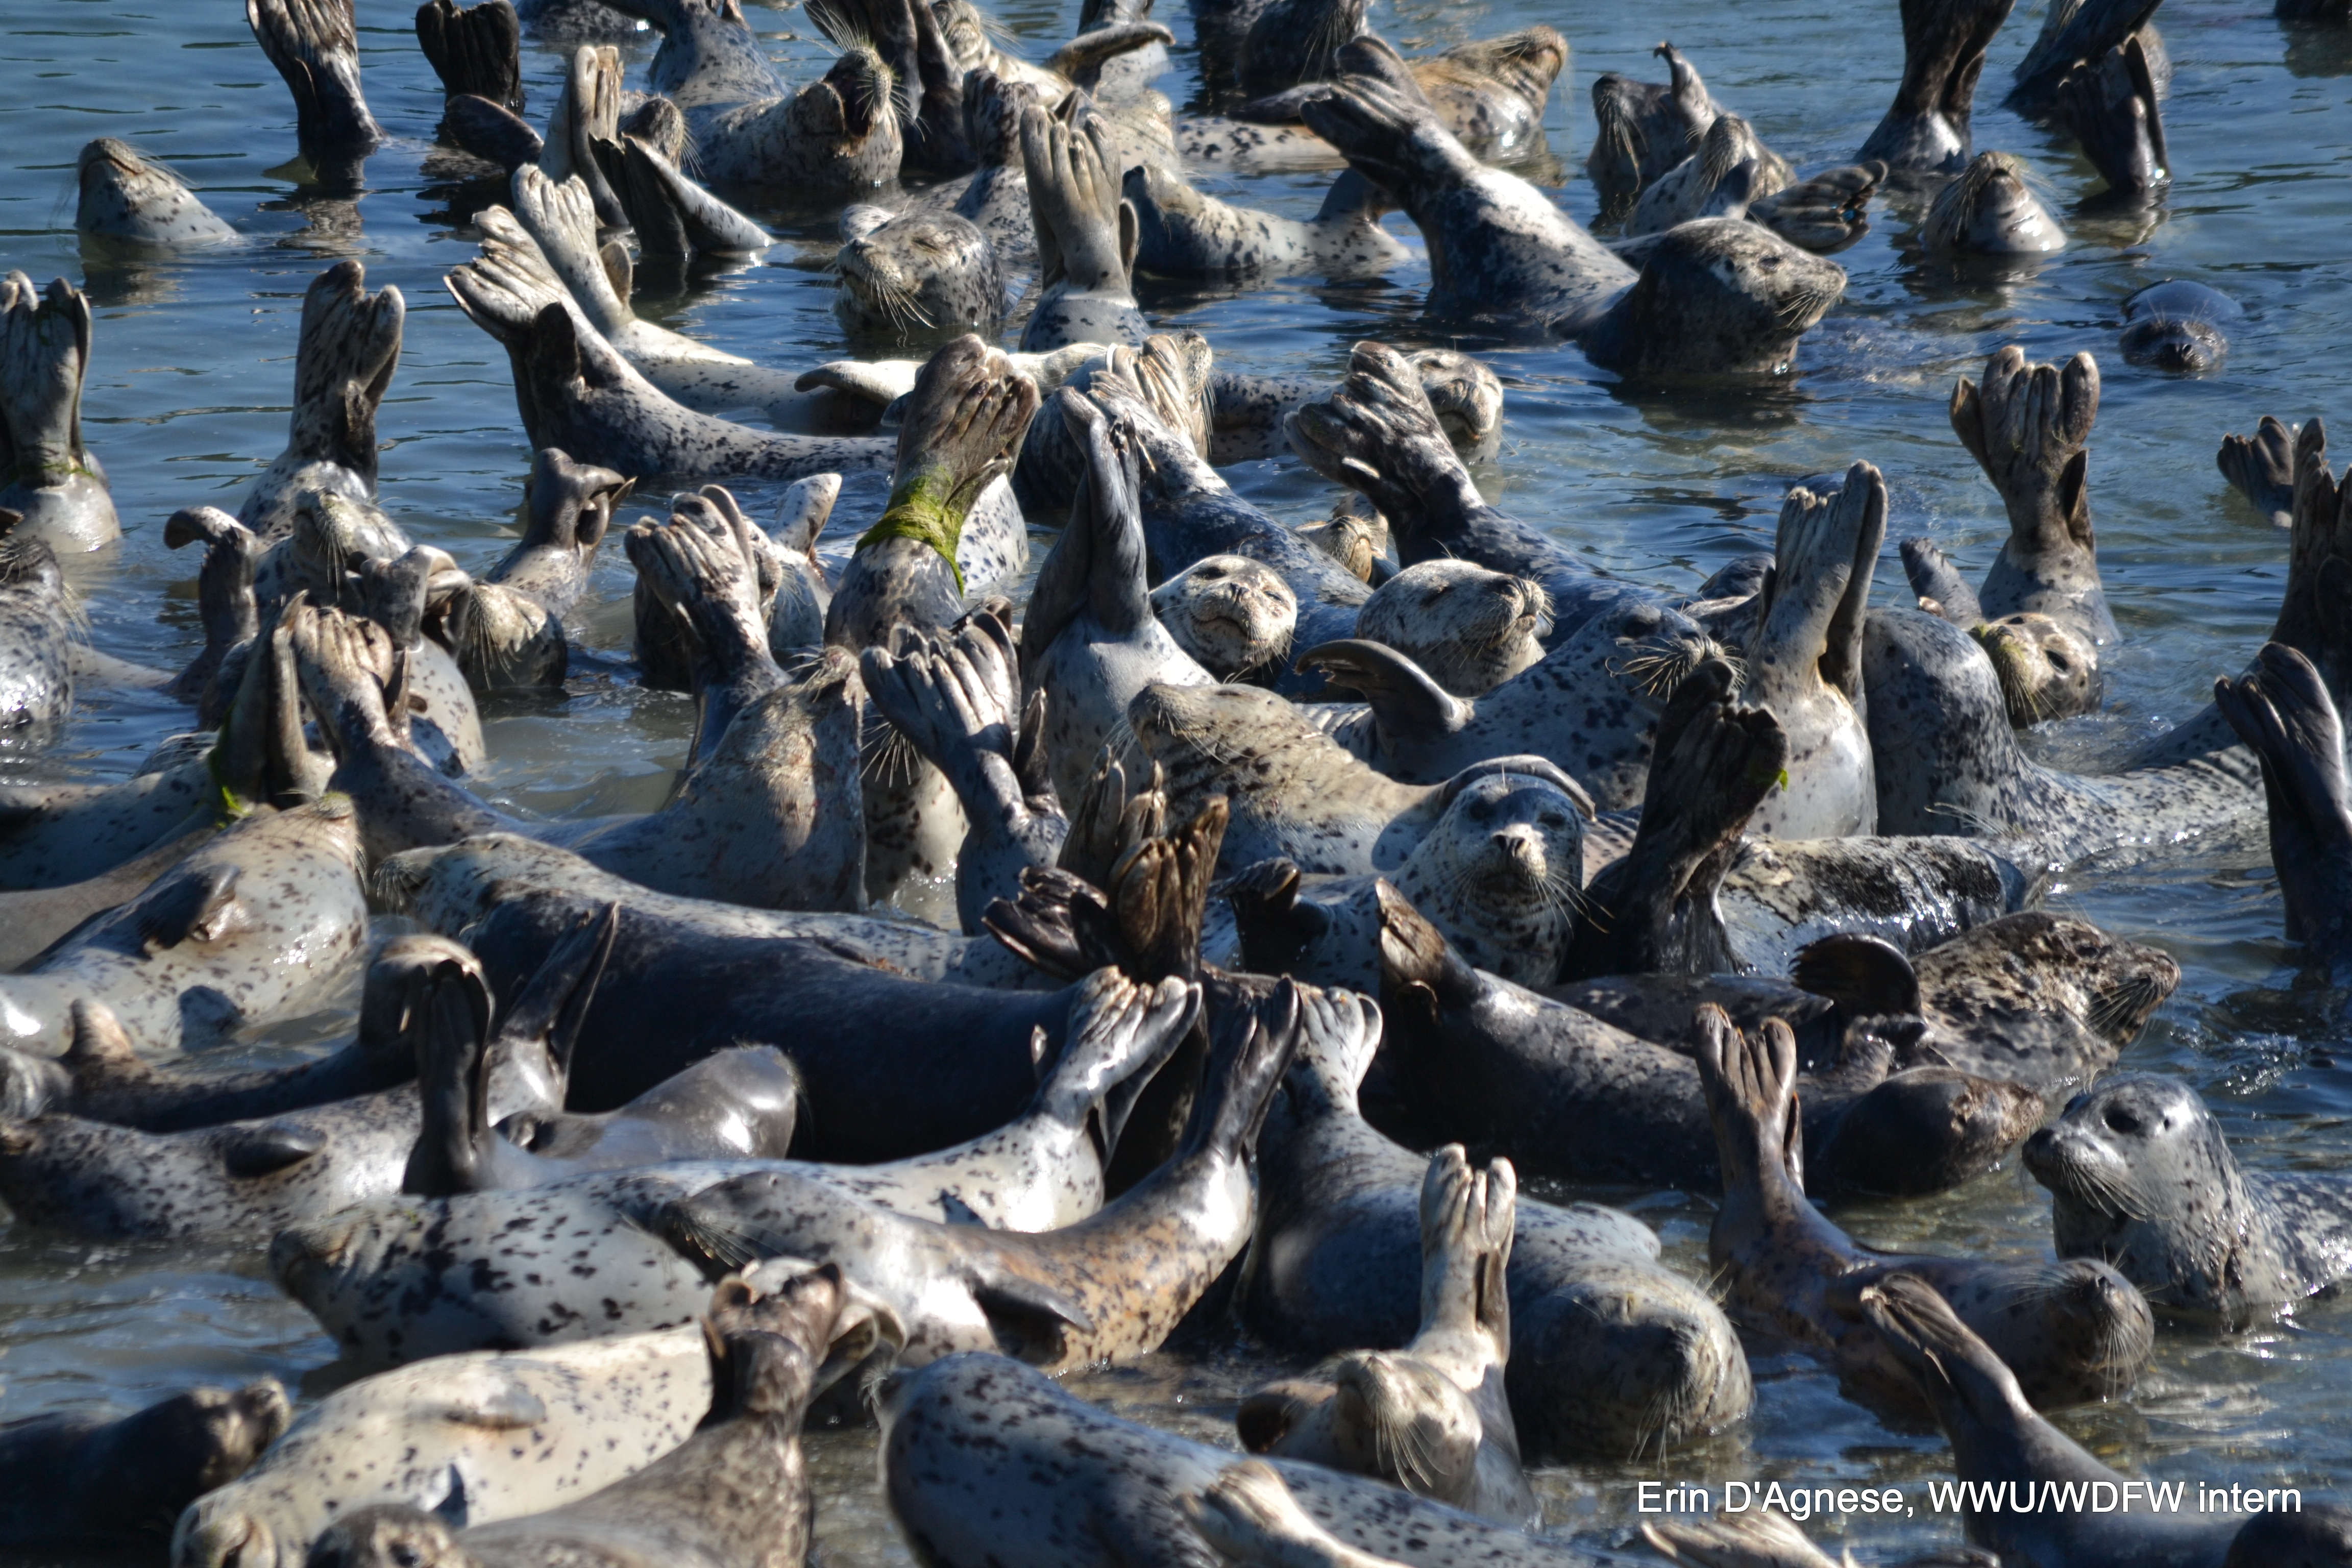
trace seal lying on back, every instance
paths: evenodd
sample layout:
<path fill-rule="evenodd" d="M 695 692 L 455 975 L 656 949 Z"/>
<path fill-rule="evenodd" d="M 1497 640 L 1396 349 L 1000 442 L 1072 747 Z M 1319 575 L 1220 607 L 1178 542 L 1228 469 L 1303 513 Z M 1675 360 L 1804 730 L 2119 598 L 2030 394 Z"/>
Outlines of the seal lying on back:
<path fill-rule="evenodd" d="M 895 1519 L 927 1561 L 941 1568 L 1191 1568 L 1202 1561 L 1202 1545 L 1186 1518 L 1185 1502 L 1210 1487 L 1234 1460 L 1232 1452 L 1120 1419 L 1071 1394 L 1043 1374 L 1002 1356 L 965 1353 L 896 1379 L 885 1388 L 882 1407 L 882 1482 Z M 1596 1560 L 1557 1541 L 1490 1522 L 1380 1482 L 1299 1462 L 1278 1459 L 1271 1464 L 1311 1518 L 1355 1549 L 1416 1568 L 1591 1568 Z"/>
<path fill-rule="evenodd" d="M 2033 1411 L 2013 1374 L 1932 1287 L 1898 1272 L 1862 1291 L 1860 1310 L 1891 1353 L 1907 1368 L 1952 1446 L 1956 1473 L 1963 1487 L 2032 1489 L 2052 1504 L 2031 1511 L 1964 1503 L 1963 1519 L 1969 1540 L 1997 1551 L 2002 1560 L 2074 1568 L 2256 1568 L 2257 1564 L 2305 1563 L 2332 1568 L 2352 1563 L 2352 1510 L 2326 1504 L 2295 1512 L 2216 1519 L 2158 1507 L 2151 1482 L 2136 1481 L 2105 1465 Z M 2059 1506 L 2053 1493 L 2096 1487 L 2112 1498 L 2127 1487 L 2148 1497 L 2147 1505 L 2128 1510 Z"/>
<path fill-rule="evenodd" d="M 2203 374 L 2217 367 L 2229 352 L 2225 326 L 2241 319 L 2243 312 L 2235 302 L 2209 286 L 2189 281 L 2169 279 L 2146 287 L 2126 299 L 2121 308 L 2125 327 L 2120 344 L 2127 362 L 2187 374 Z"/>
<path fill-rule="evenodd" d="M 1903 0 L 1901 14 L 1905 58 L 1904 72 L 1893 104 L 1857 154 L 1858 159 L 1883 161 L 1894 171 L 1927 174 L 1958 173 L 1969 160 L 1973 98 L 1990 44 L 2012 8 L 2014 0 Z"/>
<path fill-rule="evenodd" d="M 2214 1320 L 2235 1328 L 2283 1311 L 2352 1273 L 2352 1191 L 2340 1174 L 2243 1171 L 2230 1152 L 2219 1125 L 2192 1087 L 2176 1079 L 2132 1073 L 2109 1079 L 2072 1100 L 2060 1119 L 2026 1142 L 2025 1165 L 2053 1194 L 2053 1236 L 2062 1257 L 2098 1257 L 2113 1263 L 2167 1313 Z"/>
<path fill-rule="evenodd" d="M 1379 275 L 1407 259 L 1411 252 L 1379 222 L 1391 203 L 1371 182 L 1349 170 L 1337 180 L 1313 219 L 1300 220 L 1228 204 L 1188 185 L 1180 173 L 1147 164 L 1127 170 L 1122 186 L 1126 200 L 1139 216 L 1138 266 L 1146 272 L 1169 276 L 1270 279 L 1306 272 L 1342 279 Z"/>
<path fill-rule="evenodd" d="M 2024 162 L 2008 153 L 1988 152 L 1978 154 L 1959 175 L 1938 193 L 1919 229 L 1919 244 L 1930 253 L 1971 253 L 2000 256 L 2047 254 L 2065 247 L 2066 236 L 2026 184 Z"/>
<path fill-rule="evenodd" d="M 1753 1401 L 1747 1361 L 1733 1330 L 1707 1292 L 1658 1261 L 1659 1240 L 1646 1226 L 1619 1212 L 1585 1204 L 1557 1205 L 1518 1198 L 1507 1270 L 1510 1348 L 1506 1374 L 1514 1429 L 1531 1458 L 1606 1456 L 1682 1443 L 1739 1420 Z M 1367 997 L 1328 990 L 1307 1005 L 1300 1047 L 1259 1142 L 1263 1210 L 1239 1305 L 1255 1330 L 1287 1348 L 1314 1354 L 1404 1344 L 1422 1318 L 1414 1266 L 1419 1248 L 1418 1200 L 1429 1163 L 1367 1124 L 1358 1109 L 1358 1087 L 1381 1044 L 1381 1016 Z"/>
<path fill-rule="evenodd" d="M 1520 1465 L 1517 1439 L 1502 1384 L 1510 1335 L 1505 1276 L 1511 1247 L 1516 1181 L 1508 1162 L 1496 1160 L 1486 1172 L 1473 1172 L 1459 1145 L 1448 1145 L 1432 1155 L 1420 1198 L 1423 1264 L 1421 1329 L 1399 1352 L 1351 1351 L 1245 1395 L 1235 1415 L 1244 1447 L 1379 1478 L 1499 1522 L 1525 1524 L 1539 1512 Z"/>
<path fill-rule="evenodd" d="M 304 294 L 287 447 L 257 480 L 236 512 L 238 520 L 268 546 L 292 531 L 296 508 L 307 492 L 331 493 L 373 514 L 385 533 L 383 545 L 369 554 L 394 556 L 409 543 L 375 507 L 379 462 L 375 417 L 397 366 L 404 320 L 404 299 L 394 286 L 369 294 L 362 262 L 345 258 L 315 277 Z"/>
<path fill-rule="evenodd" d="M 39 292 L 23 272 L 11 272 L 0 285 L 0 507 L 23 514 L 16 527 L 62 554 L 96 551 L 118 537 L 121 531 L 103 469 L 82 442 L 81 399 L 92 350 L 92 314 L 86 296 L 59 278 Z"/>
<path fill-rule="evenodd" d="M 102 136 L 85 145 L 78 158 L 78 202 L 74 227 L 83 235 L 164 246 L 215 244 L 236 239 L 236 231 L 215 215 L 176 177 L 120 140 Z"/>
<path fill-rule="evenodd" d="M 1669 42 L 1661 42 L 1651 53 L 1667 61 L 1671 79 L 1665 84 L 1640 82 L 1612 71 L 1596 77 L 1590 92 L 1598 130 L 1585 163 L 1586 174 L 1603 198 L 1604 209 L 1621 213 L 1628 209 L 1638 193 L 1683 162 L 1702 142 L 1720 111 L 1695 67 Z"/>
<path fill-rule="evenodd" d="M 0 1436 L 0 1542 L 17 1551 L 125 1549 L 152 1552 L 184 1507 L 244 1471 L 286 1429 L 290 1409 L 284 1391 L 274 1379 L 262 1379 L 234 1391 L 207 1386 L 192 1389 L 128 1415 L 111 1417 L 87 1410 L 56 1413 L 9 1422 Z"/>
<path fill-rule="evenodd" d="M 1429 561 L 1408 566 L 1381 584 L 1359 612 L 1356 637 L 1391 647 L 1414 661 L 1436 683 L 1456 697 L 1475 699 L 1543 658 L 1542 638 L 1549 628 L 1549 602 L 1539 584 L 1511 574 L 1492 572 L 1466 561 Z"/>
<path fill-rule="evenodd" d="M 699 1428 L 678 1447 L 623 1480 L 548 1511 L 457 1530 L 440 1515 L 401 1504 L 367 1507 L 334 1521 L 310 1547 L 310 1568 L 567 1568 L 583 1563 L 692 1563 L 712 1568 L 754 1568 L 804 1559 L 814 1510 L 799 1437 L 808 1406 L 831 1370 L 872 1352 L 875 1321 L 849 1310 L 850 1289 L 836 1268 L 823 1268 L 802 1274 L 768 1292 L 739 1279 L 719 1288 L 706 1320 L 713 1399 Z"/>
<path fill-rule="evenodd" d="M 2133 1386 L 2153 1351 L 2154 1323 L 2145 1300 L 2125 1278 L 2105 1263 L 2016 1264 L 1881 1254 L 1858 1246 L 1805 1198 L 1803 1155 L 1795 1107 L 1796 1046 L 1789 1028 L 1776 1019 L 1744 1037 L 1717 1008 L 1699 1013 L 1697 1062 L 1724 1174 L 1724 1197 L 1708 1233 L 1710 1259 L 1734 1309 L 1753 1324 L 1824 1352 L 1846 1387 L 1869 1401 L 1913 1406 L 1917 1396 L 1907 1374 L 1857 1318 L 1860 1289 L 1896 1270 L 1930 1284 L 1994 1346 L 2038 1409 L 2119 1398 Z"/>

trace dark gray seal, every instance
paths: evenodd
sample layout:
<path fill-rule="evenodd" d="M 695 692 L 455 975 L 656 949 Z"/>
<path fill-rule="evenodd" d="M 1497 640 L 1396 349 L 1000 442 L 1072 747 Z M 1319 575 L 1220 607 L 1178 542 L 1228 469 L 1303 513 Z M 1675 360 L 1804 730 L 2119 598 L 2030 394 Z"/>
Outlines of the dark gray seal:
<path fill-rule="evenodd" d="M 2060 1503 L 2031 1510 L 1985 1507 L 1973 1496 L 1963 1506 L 1969 1539 L 1998 1552 L 2001 1559 L 2079 1568 L 2253 1568 L 2254 1564 L 2311 1563 L 2331 1568 L 2352 1562 L 2352 1512 L 2328 1504 L 2301 1513 L 2214 1517 L 2158 1506 L 2154 1483 L 2133 1479 L 2107 1467 L 2032 1410 L 2012 1373 L 1931 1286 L 1898 1272 L 1862 1291 L 1862 1313 L 1893 1355 L 1906 1367 L 1952 1446 L 1955 1471 L 1962 1484 L 2037 1489 L 2109 1489 L 2072 1508 Z M 2102 1508 L 2103 1499 L 2135 1494 L 2143 1501 L 2137 1509 Z"/>
<path fill-rule="evenodd" d="M 257 40 L 290 90 L 297 112 L 299 143 L 306 153 L 341 162 L 364 155 L 387 139 L 371 114 L 362 90 L 353 0 L 247 0 L 246 16 Z"/>
<path fill-rule="evenodd" d="M 2203 374 L 2217 368 L 2229 351 L 2227 330 L 2244 314 L 2235 301 L 2208 286 L 2191 281 L 2169 279 L 2146 287 L 2126 299 L 2121 308 L 2125 327 L 2120 342 L 2126 362 L 2186 374 Z"/>
<path fill-rule="evenodd" d="M 1978 153 L 1959 174 L 1938 192 L 1920 226 L 1917 241 L 1926 251 L 1937 254 L 1965 253 L 2000 257 L 2043 255 L 2064 248 L 2068 237 L 2026 182 L 2026 163 L 2012 154 L 1989 151 Z"/>
<path fill-rule="evenodd" d="M 855 335 L 920 339 L 938 332 L 995 334 L 1012 305 L 1006 269 L 988 235 L 961 214 L 917 209 L 895 215 L 878 207 L 851 206 L 841 215 L 844 241 L 834 260 L 839 285 L 833 310 L 845 330 Z"/>
<path fill-rule="evenodd" d="M 75 228 L 83 235 L 157 246 L 185 246 L 224 243 L 236 238 L 236 230 L 211 212 L 189 188 L 166 169 L 118 139 L 100 136 L 84 146 L 77 160 L 78 193 Z"/>
<path fill-rule="evenodd" d="M 65 554 L 99 550 L 118 537 L 121 531 L 103 469 L 83 443 L 80 402 L 92 353 L 93 318 L 87 297 L 59 278 L 39 291 L 26 274 L 11 271 L 0 284 L 0 506 L 23 516 L 16 528 Z"/>
<path fill-rule="evenodd" d="M 1973 99 L 1988 48 L 2012 7 L 2014 0 L 1904 0 L 1901 16 L 1905 58 L 1904 72 L 1893 104 L 1857 154 L 1858 159 L 1881 161 L 1898 173 L 1923 174 L 1958 174 L 1969 160 Z"/>
<path fill-rule="evenodd" d="M 2072 1100 L 2059 1119 L 2026 1142 L 2025 1165 L 2053 1195 L 2053 1231 L 2061 1256 L 2101 1258 L 2116 1265 L 2165 1312 L 2240 1326 L 2286 1310 L 2352 1272 L 2352 1191 L 2339 1173 L 2249 1172 L 2236 1163 L 2213 1117 L 2191 1086 L 2145 1073 L 2112 1077 Z"/>
<path fill-rule="evenodd" d="M 2352 958 L 2352 931 L 2347 931 L 2346 890 L 2352 886 L 2352 782 L 2347 782 L 2341 713 L 2315 666 L 2294 650 L 2274 643 L 2263 649 L 2252 673 L 2216 684 L 2216 703 L 2239 736 L 2261 755 L 2270 813 L 2269 844 L 2284 906 L 2286 934 L 2304 943 L 2309 959 L 2338 973 Z"/>
<path fill-rule="evenodd" d="M 1718 1008 L 1699 1014 L 1697 1061 L 1724 1174 L 1724 1198 L 1709 1227 L 1709 1259 L 1734 1310 L 1754 1328 L 1814 1349 L 1835 1368 L 1844 1387 L 1866 1401 L 1916 1410 L 1916 1394 L 1907 1373 L 1859 1319 L 1858 1292 L 1895 1270 L 1932 1285 L 1997 1351 L 2038 1409 L 2117 1399 L 2128 1392 L 2149 1361 L 2156 1330 L 2147 1305 L 2129 1281 L 2105 1263 L 2014 1264 L 1882 1253 L 1858 1245 L 1806 1199 L 1795 1095 L 1797 1041 L 1778 1018 L 1743 1035 Z"/>
<path fill-rule="evenodd" d="M 1423 1270 L 1421 1327 L 1412 1340 L 1397 1352 L 1351 1351 L 1245 1395 L 1235 1415 L 1244 1447 L 1390 1480 L 1421 1495 L 1501 1522 L 1526 1524 L 1540 1512 L 1521 1467 L 1517 1439 L 1503 1384 L 1509 1350 L 1508 1297 L 1505 1283 L 1513 1231 L 1517 1182 L 1507 1160 L 1474 1172 L 1458 1144 L 1433 1153 L 1420 1197 Z"/>
<path fill-rule="evenodd" d="M 1146 163 L 1126 171 L 1123 195 L 1139 216 L 1138 267 L 1155 275 L 1264 280 L 1309 272 L 1337 279 L 1378 276 L 1405 260 L 1411 252 L 1379 222 L 1393 204 L 1378 188 L 1352 170 L 1340 174 L 1313 219 L 1301 220 L 1234 205 L 1196 190 L 1178 172 Z"/>
<path fill-rule="evenodd" d="M 110 1416 L 85 1409 L 32 1416 L 0 1426 L 0 1542 L 19 1551 L 157 1549 L 184 1506 L 243 1472 L 285 1430 L 291 1412 L 284 1390 L 274 1379 L 262 1379 L 234 1391 L 203 1385 L 128 1415 Z"/>
<path fill-rule="evenodd" d="M 2058 84 L 2053 118 L 2080 142 L 2084 153 L 2107 184 L 2106 205 L 2143 205 L 2170 184 L 2170 161 L 2158 103 L 2159 91 L 2148 53 L 2140 37 L 2134 36 L 2095 58 L 2077 61 Z M 2056 16 L 2061 7 L 2052 6 L 2050 16 Z"/>

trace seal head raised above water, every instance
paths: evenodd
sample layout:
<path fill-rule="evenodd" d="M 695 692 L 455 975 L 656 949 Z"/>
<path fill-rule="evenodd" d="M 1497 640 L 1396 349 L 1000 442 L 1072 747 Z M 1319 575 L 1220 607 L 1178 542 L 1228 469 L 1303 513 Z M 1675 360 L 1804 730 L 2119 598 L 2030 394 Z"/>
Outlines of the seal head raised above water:
<path fill-rule="evenodd" d="M 78 158 L 78 199 L 75 226 L 81 234 L 162 246 L 215 244 L 236 239 L 236 231 L 209 210 L 179 179 L 120 140 L 102 136 L 85 145 Z"/>

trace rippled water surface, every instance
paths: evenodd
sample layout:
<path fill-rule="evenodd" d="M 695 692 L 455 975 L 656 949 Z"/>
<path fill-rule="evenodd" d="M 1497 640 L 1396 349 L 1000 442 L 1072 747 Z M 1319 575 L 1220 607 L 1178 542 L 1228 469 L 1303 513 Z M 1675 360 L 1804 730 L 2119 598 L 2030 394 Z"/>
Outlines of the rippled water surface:
<path fill-rule="evenodd" d="M 2024 155 L 2075 242 L 2038 265 L 1965 269 L 1921 259 L 1910 244 L 1916 210 L 1880 210 L 1872 234 L 1839 258 L 1853 281 L 1784 384 L 1667 395 L 1623 391 L 1568 347 L 1494 356 L 1510 394 L 1502 450 L 1477 476 L 1490 496 L 1629 574 L 1688 586 L 1732 555 L 1766 547 L 1788 481 L 1867 458 L 1887 472 L 1899 534 L 1931 532 L 1978 577 L 2005 531 L 2000 502 L 1949 433 L 1944 409 L 1954 378 L 2009 341 L 2042 360 L 2092 350 L 2105 378 L 2090 476 L 2107 591 L 2130 639 L 2113 658 L 2109 710 L 2035 740 L 2073 765 L 2099 765 L 2147 731 L 2185 719 L 2268 629 L 2284 576 L 2285 538 L 2226 489 L 2211 461 L 2220 437 L 2266 414 L 2344 416 L 2352 289 L 2345 252 L 2352 34 L 2284 28 L 2257 0 L 2172 0 L 2158 16 L 2177 67 L 2166 115 L 2177 181 L 2151 218 L 2101 217 L 2078 206 L 2100 184 L 2069 142 L 1992 107 L 2041 20 L 2026 0 L 1991 50 L 1976 142 Z M 231 0 L 0 0 L 0 261 L 42 280 L 61 273 L 89 290 L 99 320 L 84 418 L 127 526 L 121 548 L 73 565 L 100 647 L 168 668 L 197 648 L 193 558 L 163 548 L 161 521 L 182 504 L 236 501 L 283 442 L 301 291 L 330 260 L 352 255 L 408 299 L 407 343 L 381 420 L 383 504 L 415 535 L 482 567 L 506 549 L 529 460 L 502 353 L 456 310 L 438 279 L 474 251 L 468 219 L 498 189 L 451 179 L 431 145 L 441 101 L 402 2 L 359 0 L 367 95 L 394 141 L 367 162 L 362 195 L 321 195 L 294 155 L 291 103 Z M 2325 996 L 2297 990 L 2267 860 L 2258 849 L 2068 882 L 2059 901 L 2177 955 L 2188 977 L 2125 1065 L 2182 1074 L 2205 1091 L 2253 1165 L 2347 1165 L 2352 1094 Z M 89 1401 L 143 1402 L 193 1384 L 271 1373 L 316 1392 L 331 1349 L 299 1310 L 278 1298 L 251 1248 L 99 1248 L 0 1235 L 0 1415 Z M 1551 151 L 1571 171 L 1587 151 L 1595 74 L 1655 75 L 1649 47 L 1669 37 L 1702 68 L 1714 92 L 1803 170 L 1845 159 L 1876 122 L 1901 68 L 1893 0 L 1663 0 L 1638 7 L 1408 3 L 1371 13 L 1407 55 L 1543 20 L 1568 34 L 1576 53 L 1549 108 Z M 2063 1419 L 2110 1462 L 2169 1479 L 2331 1487 L 2352 1468 L 2352 1350 L 2339 1310 L 2320 1302 L 2285 1324 L 2227 1341 L 2167 1329 L 2153 1371 L 2128 1402 Z M 1760 1358 L 1754 1420 L 1698 1453 L 1546 1472 L 1538 1481 L 1555 1528 L 1623 1542 L 1638 1479 L 1916 1479 L 1949 1474 L 1941 1441 L 1884 1428 L 1801 1358 Z M 591 664 L 562 700 L 507 706 L 491 715 L 489 791 L 547 814 L 643 809 L 657 803 L 688 738 L 687 705 Z M 1147 288 L 1155 321 L 1207 331 L 1223 362 L 1255 371 L 1339 371 L 1353 340 L 1419 341 L 1420 265 L 1368 287 L 1296 282 L 1234 298 Z M 845 353 L 823 268 L 833 215 L 749 204 L 784 237 L 763 259 L 638 310 L 762 363 L 797 368 Z M 168 159 L 244 237 L 236 247 L 140 261 L 83 249 L 71 229 L 74 153 L 105 133 Z M 2049 1254 L 2047 1197 L 2013 1165 L 1946 1198 L 1840 1214 L 1867 1241 L 2027 1258 Z M 2224 370 L 2196 382 L 2125 367 L 2115 350 L 2118 300 L 2167 276 L 2205 280 L 2246 307 Z M 1079 1380 L 1083 1392 L 1146 1419 L 1227 1441 L 1233 1400 L 1274 1363 L 1242 1346 Z M 814 1439 L 822 1556 L 837 1566 L 908 1560 L 875 1492 L 871 1434 L 842 1431 Z M 184 713 L 160 698 L 92 700 L 35 777 L 123 777 Z M 1287 458 L 1234 470 L 1236 488 L 1282 519 L 1323 516 L 1330 488 Z M 1675 1194 L 1624 1194 L 1685 1268 L 1703 1268 L 1707 1207 Z M 628 567 L 609 551 L 574 642 L 626 655 Z M 746 6 L 794 84 L 816 73 L 827 51 L 799 11 Z M 1068 36 L 1076 0 L 1020 0 L 997 11 L 1033 58 Z M 1305 216 L 1328 176 L 1276 176 L 1208 187 Z M 1865 1557 L 1958 1531 L 1924 1512 L 1851 1537 Z M 1162 88 L 1181 102 L 1198 81 L 1183 0 L 1159 1 L 1186 43 Z M 553 100 L 558 56 L 526 45 L 533 120 Z M 1586 219 L 1597 203 L 1580 175 L 1557 198 Z M 1898 603 L 1902 575 L 1889 551 L 1877 592 Z M 627 50 L 638 83 L 649 43 Z"/>

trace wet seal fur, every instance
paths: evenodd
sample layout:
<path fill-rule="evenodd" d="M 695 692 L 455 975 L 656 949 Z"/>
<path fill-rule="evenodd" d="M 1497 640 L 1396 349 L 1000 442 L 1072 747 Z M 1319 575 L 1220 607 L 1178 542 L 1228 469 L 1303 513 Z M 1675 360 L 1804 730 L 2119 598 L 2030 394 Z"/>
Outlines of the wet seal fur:
<path fill-rule="evenodd" d="M 2217 368 L 2229 352 L 2227 328 L 2243 317 L 2242 309 L 2225 295 L 2207 286 L 2190 281 L 2169 279 L 2140 289 L 2124 300 L 2120 310 L 2126 325 L 2119 342 L 2127 362 L 2183 374 L 2201 374 Z"/>
<path fill-rule="evenodd" d="M 100 137 L 85 145 L 77 160 L 78 194 L 75 227 L 80 234 L 154 246 L 205 245 L 233 241 L 237 235 L 171 173 L 117 138 Z"/>
<path fill-rule="evenodd" d="M 1975 156 L 1958 176 L 1938 192 L 1919 229 L 1919 243 L 1930 253 L 1965 252 L 1998 256 L 2044 255 L 2065 247 L 2067 237 L 2025 181 L 2025 163 L 2011 154 L 1986 151 Z"/>
<path fill-rule="evenodd" d="M 0 283 L 0 506 L 23 516 L 15 528 L 61 553 L 86 553 L 113 542 L 121 532 L 103 468 L 82 442 L 81 401 L 92 352 L 93 317 L 88 299 L 61 278 L 38 291 L 27 275 L 13 270 Z"/>
<path fill-rule="evenodd" d="M 1446 691 L 1462 698 L 1479 698 L 1544 658 L 1542 640 L 1549 628 L 1549 600 L 1539 584 L 1512 574 L 1493 572 L 1469 562 L 1427 561 L 1407 566 L 1380 584 L 1359 612 L 1356 637 L 1390 647 L 1410 658 Z"/>
<path fill-rule="evenodd" d="M 0 1433 L 0 1542 L 16 1550 L 130 1548 L 152 1552 L 184 1507 L 241 1473 L 284 1432 L 290 1414 L 287 1395 L 275 1379 L 261 1379 L 236 1390 L 200 1386 L 123 1416 L 86 1410 L 53 1413 L 11 1422 Z"/>

